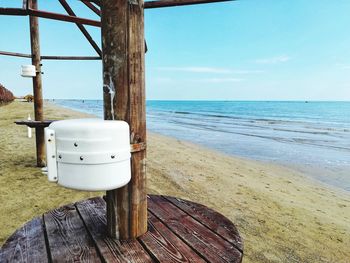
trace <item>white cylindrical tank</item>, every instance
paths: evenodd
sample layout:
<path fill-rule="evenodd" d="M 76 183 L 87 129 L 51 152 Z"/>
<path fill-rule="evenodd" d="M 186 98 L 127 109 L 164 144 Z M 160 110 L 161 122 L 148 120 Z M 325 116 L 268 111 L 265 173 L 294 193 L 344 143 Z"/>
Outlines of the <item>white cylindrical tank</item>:
<path fill-rule="evenodd" d="M 130 157 L 130 138 L 129 125 L 123 121 L 108 121 L 97 119 L 72 119 L 52 122 L 49 127 L 45 128 L 45 137 L 47 153 L 47 157 L 48 179 L 68 188 L 91 191 L 102 191 L 115 189 L 126 185 L 130 180 L 131 176 Z"/>

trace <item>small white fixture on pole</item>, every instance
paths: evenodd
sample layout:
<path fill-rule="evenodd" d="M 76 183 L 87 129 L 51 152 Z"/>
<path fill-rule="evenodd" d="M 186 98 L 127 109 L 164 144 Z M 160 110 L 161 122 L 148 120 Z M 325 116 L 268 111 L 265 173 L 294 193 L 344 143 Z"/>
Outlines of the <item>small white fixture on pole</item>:
<path fill-rule="evenodd" d="M 21 68 L 21 76 L 24 77 L 35 77 L 37 72 L 36 69 L 37 68 L 33 65 L 22 65 Z"/>
<path fill-rule="evenodd" d="M 32 138 L 32 130 L 29 126 L 27 129 L 28 138 Z M 30 121 L 31 121 L 31 118 L 29 113 L 28 116 L 27 120 Z"/>

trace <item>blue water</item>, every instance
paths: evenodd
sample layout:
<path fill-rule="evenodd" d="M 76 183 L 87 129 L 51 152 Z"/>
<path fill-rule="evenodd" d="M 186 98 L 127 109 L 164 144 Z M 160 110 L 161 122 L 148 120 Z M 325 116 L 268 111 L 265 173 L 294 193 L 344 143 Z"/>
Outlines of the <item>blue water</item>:
<path fill-rule="evenodd" d="M 147 101 L 147 127 L 151 131 L 174 137 L 179 139 L 186 140 L 229 154 L 262 161 L 267 161 L 287 166 L 300 171 L 311 177 L 324 183 L 350 191 L 350 102 L 286 102 L 228 101 Z M 89 100 L 55 100 L 56 104 L 81 111 L 94 114 L 103 117 L 103 101 Z"/>

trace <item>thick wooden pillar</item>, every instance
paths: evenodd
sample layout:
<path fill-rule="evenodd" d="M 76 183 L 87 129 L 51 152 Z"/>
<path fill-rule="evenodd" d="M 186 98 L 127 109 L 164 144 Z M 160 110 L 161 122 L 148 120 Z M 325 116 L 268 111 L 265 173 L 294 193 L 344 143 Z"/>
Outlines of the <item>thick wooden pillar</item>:
<path fill-rule="evenodd" d="M 43 119 L 43 106 L 42 85 L 41 68 L 39 32 L 39 25 L 37 17 L 30 16 L 30 34 L 31 44 L 32 64 L 36 67 L 37 71 L 36 77 L 33 77 L 33 88 L 34 102 L 35 120 L 42 121 Z M 45 152 L 44 129 L 42 128 L 36 128 L 36 143 L 37 165 L 39 167 L 45 166 Z M 30 8 L 35 9 L 38 7 L 37 0 L 29 0 L 29 4 Z"/>
<path fill-rule="evenodd" d="M 143 0 L 101 0 L 101 6 L 103 65 L 104 115 L 105 119 L 124 120 L 130 124 L 131 142 L 133 144 L 146 142 L 145 85 L 144 58 L 145 49 L 144 40 L 144 25 Z M 131 163 L 132 169 L 132 178 L 129 184 L 123 188 L 107 192 L 107 218 L 108 234 L 114 238 L 123 239 L 129 239 L 138 237 L 147 231 L 147 208 L 146 185 L 146 154 L 145 150 L 132 153 Z"/>

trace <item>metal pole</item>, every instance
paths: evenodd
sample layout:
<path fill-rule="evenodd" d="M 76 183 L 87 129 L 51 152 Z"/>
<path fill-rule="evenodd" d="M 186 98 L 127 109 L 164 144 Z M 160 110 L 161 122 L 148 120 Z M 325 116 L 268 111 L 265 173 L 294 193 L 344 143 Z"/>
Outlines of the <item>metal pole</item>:
<path fill-rule="evenodd" d="M 145 85 L 144 68 L 145 45 L 144 40 L 144 19 L 143 0 L 102 0 L 101 5 L 102 39 L 103 55 L 104 113 L 105 119 L 124 120 L 130 124 L 131 144 L 146 143 Z M 107 192 L 107 228 L 109 236 L 120 239 L 133 239 L 147 232 L 147 206 L 146 183 L 146 149 L 142 149 L 133 153 L 131 158 L 132 176 L 130 183 L 122 188 Z"/>
<path fill-rule="evenodd" d="M 30 26 L 30 34 L 31 46 L 32 60 L 32 64 L 36 67 L 37 73 L 35 77 L 33 77 L 33 87 L 34 103 L 35 121 L 43 121 L 43 107 L 42 84 L 41 69 L 40 50 L 39 27 L 38 18 L 33 16 L 29 16 Z M 36 128 L 36 143 L 37 165 L 39 167 L 45 166 L 45 152 L 44 129 L 42 128 Z M 29 3 L 30 8 L 37 10 L 38 6 L 37 0 L 30 0 Z"/>

